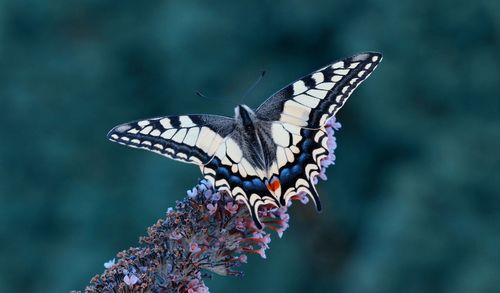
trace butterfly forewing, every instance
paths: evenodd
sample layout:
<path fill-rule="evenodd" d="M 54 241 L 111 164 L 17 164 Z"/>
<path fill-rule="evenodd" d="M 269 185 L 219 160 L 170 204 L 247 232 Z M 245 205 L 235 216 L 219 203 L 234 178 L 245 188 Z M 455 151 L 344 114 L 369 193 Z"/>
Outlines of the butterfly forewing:
<path fill-rule="evenodd" d="M 226 136 L 231 133 L 234 127 L 234 119 L 226 117 L 213 115 L 184 115 L 182 116 L 175 116 L 152 118 L 123 124 L 115 127 L 108 134 L 108 138 L 113 141 L 132 147 L 144 149 L 154 152 L 179 161 L 201 165 L 208 163 L 214 155 Z"/>
<path fill-rule="evenodd" d="M 322 68 L 292 83 L 282 89 L 273 95 L 262 104 L 256 111 L 259 118 L 264 120 L 279 121 L 295 125 L 300 127 L 313 128 L 318 128 L 325 124 L 329 117 L 334 116 L 337 111 L 342 107 L 347 99 L 357 86 L 367 78 L 376 67 L 383 57 L 380 53 L 367 52 L 350 57 Z"/>

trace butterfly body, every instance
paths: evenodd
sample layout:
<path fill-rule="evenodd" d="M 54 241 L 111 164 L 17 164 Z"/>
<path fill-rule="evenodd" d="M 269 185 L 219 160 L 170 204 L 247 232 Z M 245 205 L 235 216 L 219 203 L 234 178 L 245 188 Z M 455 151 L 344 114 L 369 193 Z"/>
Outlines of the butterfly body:
<path fill-rule="evenodd" d="M 284 206 L 295 194 L 304 193 L 310 196 L 319 211 L 321 206 L 313 181 L 321 170 L 321 161 L 328 156 L 327 135 L 325 128 L 326 121 L 340 109 L 354 89 L 369 75 L 380 61 L 382 56 L 378 53 L 363 53 L 334 63 L 308 75 L 285 87 L 273 95 L 255 110 L 245 105 L 237 105 L 234 118 L 212 115 L 190 115 L 159 117 L 118 125 L 109 132 L 108 137 L 113 141 L 132 147 L 146 149 L 177 160 L 198 165 L 205 178 L 220 190 L 226 190 L 237 200 L 241 200 L 247 205 L 258 228 L 262 227 L 257 213 L 260 205 Z"/>

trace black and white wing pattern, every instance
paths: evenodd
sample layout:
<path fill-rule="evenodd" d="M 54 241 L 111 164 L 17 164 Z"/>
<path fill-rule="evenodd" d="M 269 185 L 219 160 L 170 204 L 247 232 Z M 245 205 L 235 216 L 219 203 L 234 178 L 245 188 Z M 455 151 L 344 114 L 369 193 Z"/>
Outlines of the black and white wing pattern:
<path fill-rule="evenodd" d="M 315 180 L 321 171 L 321 161 L 329 156 L 328 139 L 326 123 L 342 106 L 357 86 L 367 78 L 383 58 L 380 53 L 368 52 L 350 57 L 322 68 L 288 85 L 270 97 L 255 111 L 244 105 L 238 105 L 235 109 L 235 118 L 210 115 L 190 115 L 153 118 L 119 125 L 111 130 L 108 135 L 110 140 L 129 146 L 149 150 L 179 161 L 197 164 L 205 177 L 218 189 L 228 191 L 234 199 L 243 201 L 248 207 L 257 227 L 262 228 L 258 213 L 260 205 L 284 206 L 295 194 L 304 193 L 310 196 L 320 211 L 321 205 L 315 186 Z"/>
<path fill-rule="evenodd" d="M 273 95 L 260 105 L 256 111 L 257 117 L 263 120 L 274 121 L 279 121 L 307 128 L 319 128 L 342 107 L 351 94 L 371 73 L 382 60 L 382 54 L 374 52 L 367 52 L 359 54 L 353 56 L 324 67 L 288 85 Z"/>
<path fill-rule="evenodd" d="M 240 200 L 246 204 L 256 225 L 260 230 L 263 226 L 259 217 L 259 206 L 271 205 L 277 207 L 285 206 L 292 197 L 300 193 L 307 194 L 313 200 L 317 209 L 321 211 L 321 204 L 313 182 L 314 178 L 320 173 L 321 159 L 328 157 L 327 134 L 324 129 L 314 130 L 306 129 L 293 125 L 273 122 L 264 127 L 260 128 L 259 139 L 251 140 L 255 145 L 259 141 L 268 147 L 263 148 L 264 155 L 271 159 L 265 167 L 256 163 L 250 158 L 255 152 L 249 152 L 245 147 L 245 140 L 238 139 L 240 131 L 236 130 L 226 138 L 212 160 L 201 168 L 203 174 L 217 189 L 228 191 L 236 200 Z"/>
<path fill-rule="evenodd" d="M 275 162 L 278 171 L 271 174 L 269 179 L 280 184 L 278 189 L 267 188 L 279 205 L 283 206 L 295 195 L 301 192 L 308 194 L 315 204 L 317 209 L 321 211 L 321 203 L 315 187 L 315 177 L 319 175 L 321 168 L 321 161 L 329 156 L 328 139 L 325 124 L 344 104 L 353 91 L 367 78 L 380 62 L 382 58 L 382 54 L 369 52 L 356 55 L 334 63 L 318 70 L 290 84 L 266 100 L 255 112 L 260 120 L 272 122 L 271 130 L 271 136 L 275 145 Z M 263 201 L 263 197 L 254 202 Z"/>
<path fill-rule="evenodd" d="M 113 128 L 108 134 L 109 139 L 118 143 L 132 147 L 148 150 L 179 161 L 201 165 L 208 163 L 211 160 L 226 136 L 234 130 L 234 119 L 226 117 L 213 115 L 184 115 L 182 116 L 175 116 L 161 117 L 131 122 L 119 125 Z"/>

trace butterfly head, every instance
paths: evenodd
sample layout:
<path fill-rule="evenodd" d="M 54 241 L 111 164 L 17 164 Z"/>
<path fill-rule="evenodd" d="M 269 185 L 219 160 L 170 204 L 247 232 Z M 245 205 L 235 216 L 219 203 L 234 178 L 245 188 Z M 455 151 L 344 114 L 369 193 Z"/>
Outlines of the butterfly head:
<path fill-rule="evenodd" d="M 243 127 L 248 130 L 253 130 L 254 128 L 254 123 L 257 118 L 253 110 L 248 107 L 249 106 L 243 105 L 238 105 L 235 109 L 235 120 L 242 124 Z"/>

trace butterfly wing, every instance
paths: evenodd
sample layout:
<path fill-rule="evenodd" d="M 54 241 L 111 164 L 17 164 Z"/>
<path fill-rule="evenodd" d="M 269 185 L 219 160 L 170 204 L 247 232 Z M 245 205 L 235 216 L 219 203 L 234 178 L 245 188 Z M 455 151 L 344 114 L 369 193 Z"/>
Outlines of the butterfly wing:
<path fill-rule="evenodd" d="M 291 124 L 279 122 L 274 122 L 272 129 L 272 137 L 276 145 L 276 153 L 275 160 L 277 167 L 276 177 L 279 181 L 281 188 L 279 191 L 274 193 L 275 197 L 283 207 L 294 195 L 301 193 L 308 194 L 315 204 L 318 211 L 321 211 L 321 204 L 315 188 L 314 178 L 319 175 L 321 168 L 321 161 L 328 157 L 329 153 L 327 132 L 325 128 L 316 129 L 302 128 Z"/>
<path fill-rule="evenodd" d="M 257 147 L 259 138 L 253 136 L 254 132 L 249 132 L 237 125 L 237 129 L 227 137 L 220 146 L 212 160 L 201 168 L 205 178 L 211 182 L 219 190 L 224 190 L 230 193 L 233 198 L 243 202 L 247 205 L 257 227 L 263 228 L 258 216 L 258 209 L 260 205 L 267 204 L 279 206 L 276 198 L 271 194 L 266 186 L 267 173 L 264 165 L 258 162 L 263 159 L 263 149 Z"/>
<path fill-rule="evenodd" d="M 273 95 L 260 105 L 256 111 L 257 116 L 262 120 L 283 122 L 306 128 L 318 128 L 325 124 L 329 117 L 334 116 L 355 89 L 367 78 L 380 62 L 382 58 L 381 53 L 370 52 L 355 55 L 322 68 L 288 85 Z"/>
<path fill-rule="evenodd" d="M 325 127 L 327 120 L 339 110 L 356 87 L 369 76 L 381 60 L 382 56 L 378 53 L 363 53 L 334 63 L 310 74 L 287 86 L 270 97 L 255 111 L 256 117 L 271 126 L 261 126 L 260 140 L 272 142 L 263 149 L 266 160 L 272 157 L 272 163 L 263 168 L 246 160 L 259 153 L 248 149 L 248 143 L 255 142 L 239 138 L 242 130 L 235 131 L 236 123 L 234 119 L 211 115 L 192 115 L 161 117 L 122 124 L 112 129 L 108 135 L 111 140 L 133 147 L 146 149 L 183 162 L 198 164 L 206 179 L 212 182 L 216 188 L 229 191 L 234 198 L 243 200 L 248 207 L 258 228 L 262 227 L 258 214 L 258 206 L 269 204 L 277 206 L 284 206 L 293 195 L 303 192 L 311 196 L 319 211 L 321 207 L 313 179 L 320 173 L 322 160 L 328 156 L 328 137 Z"/>
<path fill-rule="evenodd" d="M 315 177 L 321 173 L 321 162 L 328 157 L 329 153 L 327 129 L 325 124 L 343 105 L 355 88 L 370 75 L 382 59 L 382 55 L 378 53 L 362 53 L 324 67 L 290 84 L 267 99 L 255 112 L 259 119 L 272 122 L 271 136 L 276 146 L 275 151 L 275 159 L 277 170 L 270 179 L 279 182 L 280 189 L 270 192 L 279 205 L 283 206 L 295 195 L 301 193 L 309 195 L 314 202 L 317 209 L 321 211 L 321 204 L 315 188 Z M 254 200 L 255 202 L 264 201 L 263 197 Z"/>
<path fill-rule="evenodd" d="M 259 207 L 263 205 L 270 205 L 278 207 L 283 206 L 295 195 L 302 193 L 309 195 L 314 202 L 318 210 L 321 210 L 321 205 L 312 179 L 320 173 L 321 160 L 328 156 L 327 132 L 323 129 L 315 130 L 303 128 L 294 125 L 275 122 L 269 123 L 270 133 L 268 138 L 274 146 L 265 150 L 271 151 L 277 155 L 269 155 L 274 159 L 269 169 L 262 169 L 249 160 L 251 154 L 246 151 L 245 142 L 237 138 L 239 131 L 235 131 L 226 138 L 211 161 L 200 168 L 205 176 L 217 189 L 229 192 L 235 200 L 240 200 L 246 204 L 257 227 L 262 229 L 262 224 L 258 216 Z"/>
<path fill-rule="evenodd" d="M 188 163 L 200 165 L 206 164 L 213 158 L 215 153 L 226 136 L 232 132 L 234 128 L 234 119 L 226 117 L 213 115 L 185 115 L 181 116 L 171 116 L 148 119 L 122 124 L 115 127 L 108 133 L 108 138 L 113 141 L 131 147 L 145 149 L 173 159 Z"/>
<path fill-rule="evenodd" d="M 235 131 L 235 119 L 213 115 L 185 115 L 183 116 L 172 116 L 155 118 L 121 124 L 113 128 L 108 134 L 108 138 L 115 142 L 135 148 L 142 148 L 165 156 L 180 161 L 199 165 L 204 177 L 212 183 L 217 189 L 228 191 L 233 198 L 248 202 L 249 200 L 242 188 L 242 178 L 249 176 L 256 178 L 263 178 L 263 174 L 243 157 L 243 146 L 244 142 L 241 138 L 241 131 Z M 267 201 L 275 201 L 264 186 L 263 190 L 261 185 L 249 190 L 259 194 L 259 199 L 267 196 Z M 262 227 L 257 216 L 257 209 L 250 208 L 257 226 Z M 245 156 L 252 156 L 247 150 Z"/>

